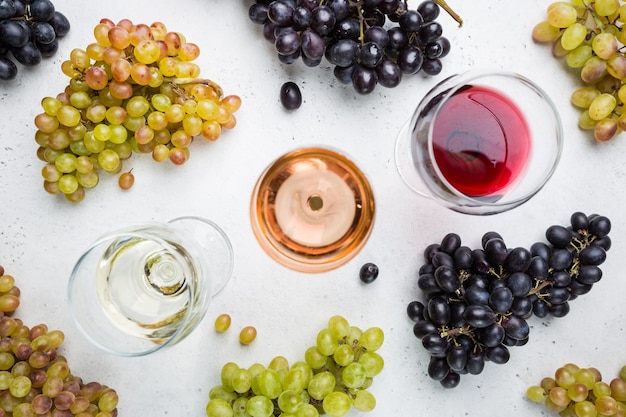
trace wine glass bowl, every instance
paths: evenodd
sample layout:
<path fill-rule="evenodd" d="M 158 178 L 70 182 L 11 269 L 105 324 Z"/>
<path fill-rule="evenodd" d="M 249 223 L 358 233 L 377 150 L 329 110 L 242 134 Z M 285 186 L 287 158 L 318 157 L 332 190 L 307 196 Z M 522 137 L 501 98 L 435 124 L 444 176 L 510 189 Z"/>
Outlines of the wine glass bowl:
<path fill-rule="evenodd" d="M 274 259 L 285 266 L 301 272 L 323 272 L 336 268 L 350 260 L 363 246 L 369 237 L 374 220 L 375 203 L 371 187 L 366 177 L 351 160 L 334 151 L 317 147 L 299 149 L 283 155 L 270 164 L 260 177 L 254 187 L 250 210 L 252 229 L 262 248 Z"/>
<path fill-rule="evenodd" d="M 225 286 L 231 276 L 233 265 L 233 251 L 227 236 L 217 225 L 206 219 L 191 216 L 177 218 L 165 223 L 148 223 L 129 227 L 106 234 L 91 244 L 75 264 L 69 280 L 68 295 L 71 314 L 78 327 L 87 338 L 102 350 L 121 356 L 142 356 L 178 343 L 196 327 L 205 315 L 212 298 Z"/>
<path fill-rule="evenodd" d="M 562 152 L 563 136 L 560 117 L 553 102 L 539 86 L 520 74 L 505 72 L 470 71 L 447 78 L 430 90 L 417 106 L 410 120 L 401 130 L 396 142 L 395 155 L 397 169 L 407 185 L 418 194 L 433 199 L 444 206 L 458 212 L 477 215 L 497 214 L 514 208 L 527 201 L 543 188 L 556 169 Z"/>

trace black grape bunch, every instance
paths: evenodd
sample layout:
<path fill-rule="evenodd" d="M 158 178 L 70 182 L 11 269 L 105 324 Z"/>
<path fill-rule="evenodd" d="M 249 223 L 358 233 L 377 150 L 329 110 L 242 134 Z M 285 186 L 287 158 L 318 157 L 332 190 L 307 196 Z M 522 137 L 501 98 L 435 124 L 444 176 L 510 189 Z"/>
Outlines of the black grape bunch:
<path fill-rule="evenodd" d="M 452 233 L 445 235 L 441 242 L 428 245 L 423 253 L 426 261 L 419 269 L 417 285 L 425 296 L 425 301 L 412 301 L 407 307 L 407 314 L 414 323 L 413 332 L 429 354 L 428 375 L 446 388 L 455 388 L 464 374 L 478 375 L 482 372 L 487 361 L 502 365 L 509 361 L 511 347 L 526 345 L 531 330 L 528 322 L 532 317 L 564 317 L 570 312 L 570 303 L 578 297 L 588 293 L 602 277 L 601 266 L 611 245 L 610 233 L 611 223 L 606 216 L 576 212 L 571 215 L 569 226 L 552 225 L 545 232 L 546 242 L 534 242 L 529 249 L 522 247 L 508 247 L 499 233 L 490 230 L 481 237 L 481 249 L 472 249 L 463 245 L 458 234 Z"/>
<path fill-rule="evenodd" d="M 54 4 L 49 0 L 0 0 L 0 80 L 11 80 L 17 76 L 18 70 L 16 62 L 26 67 L 38 65 L 43 58 L 53 56 L 59 48 L 58 40 L 69 32 L 70 24 L 68 20 L 63 14 L 56 10 Z"/>
<path fill-rule="evenodd" d="M 325 58 L 333 67 L 334 76 L 342 83 L 351 84 L 359 94 L 370 94 L 379 84 L 390 89 L 399 85 L 404 75 L 416 74 L 437 75 L 442 71 L 442 59 L 450 52 L 450 42 L 443 34 L 443 26 L 436 20 L 440 13 L 440 6 L 436 2 L 428 0 L 421 2 L 416 9 L 409 9 L 407 0 L 257 0 L 249 9 L 250 21 L 263 26 L 263 37 L 273 44 L 280 62 L 290 64 L 300 60 L 308 67 L 317 67 Z M 446 5 L 445 10 L 456 16 Z"/>

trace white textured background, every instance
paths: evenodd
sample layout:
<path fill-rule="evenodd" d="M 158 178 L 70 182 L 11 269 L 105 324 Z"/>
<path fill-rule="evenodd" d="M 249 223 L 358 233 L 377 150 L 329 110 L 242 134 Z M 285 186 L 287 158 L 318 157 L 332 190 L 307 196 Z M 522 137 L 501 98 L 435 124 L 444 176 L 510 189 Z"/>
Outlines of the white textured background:
<path fill-rule="evenodd" d="M 598 367 L 610 380 L 624 363 L 625 330 L 624 231 L 625 145 L 622 138 L 598 145 L 576 126 L 578 113 L 568 102 L 577 79 L 551 56 L 549 47 L 534 44 L 530 35 L 533 25 L 544 18 L 548 0 L 513 2 L 505 0 L 449 1 L 466 22 L 461 29 L 443 12 L 439 20 L 453 46 L 439 77 L 407 76 L 395 90 L 379 87 L 370 96 L 361 96 L 333 79 L 330 67 L 307 68 L 301 63 L 286 67 L 277 61 L 271 45 L 262 38 L 261 28 L 248 21 L 247 10 L 252 1 L 231 0 L 139 1 L 76 2 L 55 0 L 56 8 L 68 17 L 73 26 L 56 55 L 35 68 L 21 71 L 16 81 L 0 83 L 0 264 L 16 277 L 23 294 L 19 315 L 29 326 L 44 322 L 67 333 L 63 351 L 74 374 L 115 387 L 121 396 L 120 417 L 203 416 L 209 389 L 218 383 L 220 366 L 230 360 L 246 367 L 255 362 L 268 363 L 275 354 L 299 361 L 331 314 L 341 314 L 360 327 L 381 326 L 387 335 L 382 351 L 387 365 L 371 387 L 379 401 L 373 417 L 432 415 L 450 416 L 547 415 L 546 410 L 525 400 L 525 389 L 567 362 Z M 60 93 L 68 81 L 59 68 L 74 47 L 86 47 L 93 39 L 92 28 L 103 17 L 146 23 L 161 21 L 200 46 L 202 74 L 221 84 L 227 94 L 239 94 L 243 100 L 236 127 L 215 143 L 195 141 L 186 166 L 158 165 L 148 157 L 134 157 L 125 166 L 134 168 L 136 182 L 131 192 L 120 191 L 115 176 L 104 177 L 78 206 L 43 192 L 32 123 L 42 97 Z M 603 267 L 604 277 L 591 293 L 574 301 L 570 315 L 561 319 L 531 319 L 531 340 L 525 347 L 513 348 L 510 362 L 504 365 L 487 364 L 484 374 L 462 378 L 460 386 L 448 392 L 426 376 L 428 356 L 412 333 L 412 325 L 405 313 L 406 304 L 417 297 L 416 274 L 424 247 L 454 230 L 469 247 L 478 247 L 482 233 L 492 229 L 501 233 L 509 246 L 525 246 L 542 239 L 549 224 L 565 224 L 574 210 L 607 215 L 613 221 L 613 246 Z M 560 107 L 566 142 L 560 167 L 545 189 L 524 206 L 502 215 L 480 218 L 453 213 L 408 191 L 395 169 L 393 159 L 395 136 L 421 97 L 440 79 L 473 67 L 518 71 L 539 83 Z M 189 338 L 169 351 L 142 358 L 124 359 L 100 353 L 85 342 L 69 317 L 65 287 L 71 268 L 83 249 L 100 234 L 119 227 L 150 220 L 163 221 L 186 214 L 205 216 L 220 224 L 232 240 L 236 260 L 233 279 L 211 307 L 206 318 Z M 283 152 L 307 145 L 333 146 L 352 158 L 370 179 L 377 199 L 376 223 L 368 244 L 354 260 L 333 272 L 317 275 L 298 274 L 275 263 L 259 247 L 249 227 L 249 199 L 255 181 L 266 166 Z M 277 96 L 281 84 L 289 79 L 299 84 L 305 101 L 300 109 L 290 114 L 282 109 Z M 357 277 L 361 264 L 371 260 L 382 270 L 376 283 L 364 287 Z M 249 324 L 258 328 L 258 339 L 245 348 L 237 342 L 239 328 Z M 230 332 L 216 335 L 212 320 L 222 312 L 229 312 L 234 319 Z"/>

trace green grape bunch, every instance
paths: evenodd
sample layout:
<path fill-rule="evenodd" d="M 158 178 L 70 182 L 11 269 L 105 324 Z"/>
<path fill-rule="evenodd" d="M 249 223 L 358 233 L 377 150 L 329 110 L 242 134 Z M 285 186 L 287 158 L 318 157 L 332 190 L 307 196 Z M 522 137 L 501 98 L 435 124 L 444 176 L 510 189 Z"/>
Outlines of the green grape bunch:
<path fill-rule="evenodd" d="M 245 368 L 233 362 L 226 363 L 221 370 L 221 384 L 213 387 L 209 392 L 209 401 L 206 407 L 207 417 L 317 417 L 324 414 L 333 417 L 343 417 L 353 408 L 362 412 L 372 411 L 376 405 L 376 398 L 368 389 L 372 384 L 373 378 L 383 370 L 384 360 L 378 352 L 384 341 L 384 333 L 379 327 L 373 327 L 363 330 L 349 324 L 344 317 L 336 315 L 329 319 L 328 326 L 318 332 L 315 344 L 306 349 L 303 360 L 290 364 L 287 359 L 281 356 L 274 357 L 267 366 L 257 363 Z"/>
<path fill-rule="evenodd" d="M 547 7 L 546 19 L 535 25 L 532 32 L 532 39 L 539 43 L 551 43 L 553 55 L 564 60 L 567 67 L 579 74 L 582 85 L 571 94 L 571 103 L 580 110 L 578 125 L 581 129 L 591 131 L 596 141 L 605 143 L 626 130 L 626 57 L 624 53 L 626 42 L 626 4 L 619 0 L 571 0 L 554 2 Z"/>
<path fill-rule="evenodd" d="M 151 154 L 154 161 L 160 162 L 168 160 L 177 165 L 184 164 L 190 157 L 189 146 L 196 136 L 213 142 L 220 137 L 223 129 L 233 129 L 237 122 L 234 113 L 241 107 L 241 98 L 236 95 L 226 95 L 218 84 L 208 79 L 200 78 L 200 66 L 194 62 L 200 54 L 199 46 L 188 41 L 182 33 L 168 30 L 161 21 L 147 25 L 123 19 L 115 23 L 109 19 L 102 19 L 94 28 L 94 41 L 85 48 L 74 48 L 61 66 L 62 73 L 70 78 L 68 85 L 55 97 L 44 97 L 41 102 L 43 112 L 35 116 L 37 152 L 39 159 L 46 163 L 41 172 L 44 182 L 44 189 L 51 194 L 63 194 L 70 202 L 80 202 L 85 198 L 85 190 L 97 186 L 102 172 L 121 174 L 123 161 L 135 154 Z M 122 189 L 129 189 L 129 176 L 123 173 L 119 184 Z"/>

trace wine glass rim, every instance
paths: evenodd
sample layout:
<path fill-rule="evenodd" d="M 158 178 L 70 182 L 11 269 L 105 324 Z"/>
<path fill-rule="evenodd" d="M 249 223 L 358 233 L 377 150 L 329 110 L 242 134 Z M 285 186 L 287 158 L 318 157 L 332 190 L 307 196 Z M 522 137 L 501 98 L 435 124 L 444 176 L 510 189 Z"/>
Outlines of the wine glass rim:
<path fill-rule="evenodd" d="M 435 86 L 433 90 L 454 79 L 454 84 L 443 94 L 442 99 L 436 104 L 432 118 L 436 119 L 439 113 L 450 97 L 472 81 L 487 77 L 499 77 L 517 80 L 534 92 L 549 108 L 556 130 L 553 134 L 556 151 L 549 169 L 541 179 L 537 185 L 524 194 L 506 202 L 493 202 L 485 201 L 464 194 L 451 184 L 443 174 L 435 157 L 433 147 L 433 138 L 434 122 L 428 128 L 428 151 L 431 163 L 439 181 L 456 196 L 462 199 L 462 203 L 457 203 L 458 208 L 452 205 L 451 209 L 465 213 L 467 209 L 482 207 L 488 209 L 494 209 L 493 214 L 511 209 L 527 201 L 541 190 L 554 173 L 561 158 L 563 147 L 563 132 L 561 119 L 557 107 L 545 90 L 532 80 L 517 72 L 502 70 L 472 69 L 465 72 L 448 77 Z M 519 101 L 512 97 L 508 93 L 498 90 L 499 92 L 512 99 L 517 106 Z M 413 117 L 414 122 L 418 114 L 417 110 Z M 531 142 L 537 140 L 531 135 Z M 535 151 L 534 144 L 531 148 L 531 152 Z M 443 198 L 436 193 L 437 198 Z M 533 121 L 528 121 L 530 125 Z"/>

